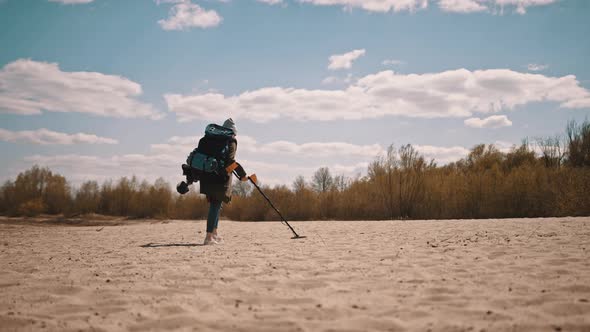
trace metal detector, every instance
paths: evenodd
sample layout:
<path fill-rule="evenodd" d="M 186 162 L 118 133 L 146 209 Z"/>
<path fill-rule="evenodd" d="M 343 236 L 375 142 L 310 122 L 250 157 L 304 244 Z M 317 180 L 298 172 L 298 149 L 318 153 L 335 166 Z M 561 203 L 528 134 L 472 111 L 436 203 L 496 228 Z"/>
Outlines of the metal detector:
<path fill-rule="evenodd" d="M 256 181 L 256 175 L 254 174 L 251 176 L 247 176 L 248 179 L 255 187 L 266 200 L 270 205 L 276 212 L 280 217 L 283 223 L 287 225 L 294 235 L 291 239 L 302 239 L 307 237 L 305 236 L 301 236 L 298 234 L 296 232 L 293 228 L 283 216 L 281 213 L 274 205 L 268 197 L 257 184 Z M 233 173 L 239 180 L 239 177 L 235 170 Z"/>

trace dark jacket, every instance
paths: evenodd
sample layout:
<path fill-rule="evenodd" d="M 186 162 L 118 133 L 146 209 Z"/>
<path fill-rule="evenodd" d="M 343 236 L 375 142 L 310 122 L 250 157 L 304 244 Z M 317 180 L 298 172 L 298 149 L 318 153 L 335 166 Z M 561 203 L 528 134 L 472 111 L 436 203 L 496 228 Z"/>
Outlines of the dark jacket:
<path fill-rule="evenodd" d="M 208 199 L 220 201 L 227 203 L 231 202 L 232 182 L 233 174 L 221 173 L 223 174 L 203 173 L 200 179 L 200 193 L 205 194 L 208 198 Z M 235 156 L 237 148 L 237 142 L 234 137 L 229 144 L 229 149 L 226 160 L 224 160 L 226 166 L 235 162 Z"/>

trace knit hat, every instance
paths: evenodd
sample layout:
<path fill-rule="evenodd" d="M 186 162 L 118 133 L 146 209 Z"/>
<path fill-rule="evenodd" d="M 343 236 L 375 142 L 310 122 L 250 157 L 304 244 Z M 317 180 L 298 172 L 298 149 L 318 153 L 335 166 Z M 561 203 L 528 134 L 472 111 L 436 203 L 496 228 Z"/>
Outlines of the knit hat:
<path fill-rule="evenodd" d="M 237 135 L 237 129 L 235 123 L 232 118 L 228 118 L 223 124 L 222 126 L 226 128 L 231 129 L 234 133 L 234 135 Z"/>

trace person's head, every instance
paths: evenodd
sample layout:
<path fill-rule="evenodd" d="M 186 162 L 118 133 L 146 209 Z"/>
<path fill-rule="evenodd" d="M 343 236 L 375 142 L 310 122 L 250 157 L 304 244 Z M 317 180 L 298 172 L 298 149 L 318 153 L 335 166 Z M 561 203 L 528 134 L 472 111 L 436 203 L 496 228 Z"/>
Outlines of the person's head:
<path fill-rule="evenodd" d="M 237 129 L 235 123 L 232 118 L 227 118 L 229 119 L 225 120 L 222 126 L 226 128 L 231 129 L 234 133 L 234 135 L 237 135 Z"/>

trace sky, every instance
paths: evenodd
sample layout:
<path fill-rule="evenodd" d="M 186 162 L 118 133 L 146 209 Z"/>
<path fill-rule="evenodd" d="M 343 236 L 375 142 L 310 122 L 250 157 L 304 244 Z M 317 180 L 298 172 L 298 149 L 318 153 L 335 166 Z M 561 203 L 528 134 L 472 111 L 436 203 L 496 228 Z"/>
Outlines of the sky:
<path fill-rule="evenodd" d="M 357 176 L 366 174 L 366 166 L 391 145 L 411 144 L 427 158 L 443 164 L 460 159 L 477 143 L 494 144 L 504 151 L 526 139 L 562 135 L 568 120 L 584 121 L 590 114 L 590 19 L 590 2 L 583 0 L 128 0 L 0 0 L 0 181 L 5 181 L 36 164 L 65 175 L 75 187 L 86 180 L 103 180 L 135 175 L 150 182 L 161 176 L 172 184 L 182 180 L 180 166 L 203 134 L 206 125 L 234 118 L 238 129 L 238 161 L 265 184 L 291 184 L 298 174 L 309 178 L 319 167 L 329 167 L 333 175 Z"/>

